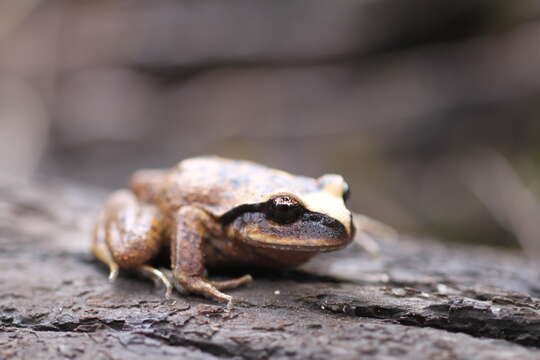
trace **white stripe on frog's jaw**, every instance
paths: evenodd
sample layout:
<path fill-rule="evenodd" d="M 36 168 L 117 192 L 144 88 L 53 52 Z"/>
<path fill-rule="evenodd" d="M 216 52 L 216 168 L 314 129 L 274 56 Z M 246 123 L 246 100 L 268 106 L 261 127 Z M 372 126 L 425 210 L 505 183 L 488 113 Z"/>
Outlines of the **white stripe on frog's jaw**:
<path fill-rule="evenodd" d="M 327 252 L 341 249 L 351 241 L 338 238 L 299 238 L 295 237 L 279 236 L 269 233 L 261 233 L 258 229 L 252 230 L 247 227 L 242 229 L 243 231 L 243 241 L 258 247 L 265 247 L 277 249 L 290 250 L 320 252 Z"/>

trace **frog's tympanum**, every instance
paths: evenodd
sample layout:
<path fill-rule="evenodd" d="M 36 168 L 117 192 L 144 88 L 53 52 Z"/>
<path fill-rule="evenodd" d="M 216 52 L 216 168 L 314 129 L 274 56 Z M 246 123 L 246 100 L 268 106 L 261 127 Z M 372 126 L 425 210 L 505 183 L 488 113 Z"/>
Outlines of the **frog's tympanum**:
<path fill-rule="evenodd" d="M 350 243 L 355 232 L 351 213 L 345 205 L 349 187 L 340 175 L 326 174 L 317 179 L 294 175 L 246 161 L 237 161 L 214 157 L 199 157 L 185 160 L 171 170 L 140 170 L 132 177 L 129 190 L 119 190 L 110 196 L 96 226 L 93 242 L 93 253 L 110 268 L 110 280 L 116 279 L 119 269 L 132 269 L 146 273 L 165 284 L 168 297 L 172 290 L 171 281 L 165 274 L 148 264 L 163 250 L 169 252 L 173 277 L 188 291 L 230 303 L 232 298 L 220 291 L 237 287 L 253 281 L 250 275 L 224 281 L 210 281 L 205 278 L 205 268 L 242 265 L 282 269 L 298 266 L 318 253 L 340 249 Z"/>

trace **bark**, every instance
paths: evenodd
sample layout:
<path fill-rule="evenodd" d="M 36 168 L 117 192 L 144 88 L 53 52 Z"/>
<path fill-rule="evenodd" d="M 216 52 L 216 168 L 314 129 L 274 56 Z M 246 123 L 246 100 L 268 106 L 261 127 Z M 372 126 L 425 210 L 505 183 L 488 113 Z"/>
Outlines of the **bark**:
<path fill-rule="evenodd" d="M 103 195 L 100 191 L 58 183 L 0 185 L 0 359 L 32 359 L 65 358 L 75 359 L 162 358 L 210 359 L 219 358 L 242 359 L 373 359 L 390 358 L 413 359 L 540 359 L 540 325 L 537 271 L 518 253 L 485 247 L 446 245 L 431 241 L 404 238 L 381 241 L 381 256 L 373 258 L 353 246 L 341 252 L 320 256 L 298 271 L 276 273 L 254 272 L 254 285 L 229 292 L 239 300 L 230 313 L 221 306 L 200 298 L 176 293 L 171 300 L 164 300 L 162 288 L 154 288 L 151 282 L 123 273 L 115 284 L 108 284 L 105 268 L 89 254 L 90 227 Z"/>

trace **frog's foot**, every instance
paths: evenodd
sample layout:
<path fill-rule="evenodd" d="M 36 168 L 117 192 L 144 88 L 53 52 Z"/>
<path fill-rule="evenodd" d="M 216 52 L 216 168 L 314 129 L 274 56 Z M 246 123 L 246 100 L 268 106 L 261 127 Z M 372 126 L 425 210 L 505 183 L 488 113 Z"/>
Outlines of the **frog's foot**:
<path fill-rule="evenodd" d="M 210 285 L 211 283 L 216 289 L 221 290 L 234 289 L 241 286 L 251 283 L 253 279 L 251 275 L 248 274 L 241 277 L 233 279 L 222 281 L 210 281 Z"/>
<path fill-rule="evenodd" d="M 112 258 L 109 251 L 106 247 L 93 247 L 93 251 L 96 257 L 103 262 L 109 267 L 109 274 L 108 278 L 110 282 L 114 282 L 117 278 L 119 273 L 119 266 Z"/>
<path fill-rule="evenodd" d="M 191 277 L 177 276 L 180 283 L 188 292 L 202 295 L 208 298 L 216 300 L 220 302 L 227 302 L 228 306 L 230 307 L 232 303 L 232 296 L 225 294 L 218 290 L 218 287 L 211 282 L 201 277 Z"/>
<path fill-rule="evenodd" d="M 109 282 L 113 282 L 117 279 L 119 272 L 119 265 L 113 262 L 108 264 L 109 268 L 109 274 L 108 278 Z"/>
<path fill-rule="evenodd" d="M 172 294 L 173 286 L 167 276 L 161 271 L 148 265 L 142 265 L 136 269 L 142 274 L 152 279 L 156 285 L 162 284 L 165 288 L 165 298 L 169 300 Z"/>
<path fill-rule="evenodd" d="M 100 219 L 95 229 L 93 246 L 92 247 L 92 251 L 97 258 L 104 263 L 109 267 L 109 281 L 112 282 L 118 277 L 119 271 L 119 265 L 115 262 L 111 253 L 106 243 L 105 236 L 104 221 Z"/>

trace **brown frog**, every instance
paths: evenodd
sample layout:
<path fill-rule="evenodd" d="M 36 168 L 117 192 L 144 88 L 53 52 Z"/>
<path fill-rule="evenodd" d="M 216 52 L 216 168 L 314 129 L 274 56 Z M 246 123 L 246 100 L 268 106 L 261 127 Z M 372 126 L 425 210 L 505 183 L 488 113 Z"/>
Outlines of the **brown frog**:
<path fill-rule="evenodd" d="M 169 250 L 173 277 L 188 291 L 231 304 L 232 297 L 221 292 L 226 289 L 232 289 L 253 281 L 250 275 L 224 281 L 210 281 L 205 278 L 205 268 L 243 265 L 282 269 L 295 267 L 305 262 L 318 253 L 340 249 L 350 243 L 355 233 L 351 213 L 344 204 L 348 194 L 348 185 L 340 175 L 324 175 L 317 179 L 294 175 L 246 161 L 238 161 L 215 157 L 198 157 L 185 160 L 170 170 L 142 170 L 135 173 L 131 180 L 129 190 L 119 190 L 110 196 L 96 225 L 92 249 L 94 254 L 110 267 L 110 279 L 115 280 L 120 268 L 139 270 L 164 283 L 168 297 L 172 290 L 171 282 L 164 273 L 147 264 L 163 250 Z"/>

